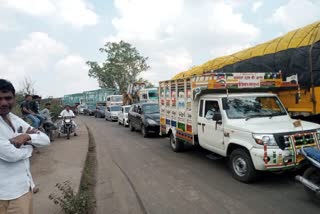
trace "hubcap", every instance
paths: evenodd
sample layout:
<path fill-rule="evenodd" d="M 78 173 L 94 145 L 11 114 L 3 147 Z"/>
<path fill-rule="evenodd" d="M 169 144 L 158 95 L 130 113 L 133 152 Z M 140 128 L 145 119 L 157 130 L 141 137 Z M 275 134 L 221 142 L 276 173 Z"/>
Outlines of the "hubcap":
<path fill-rule="evenodd" d="M 171 142 L 171 146 L 174 148 L 176 148 L 176 143 L 173 136 L 172 138 L 171 136 L 170 140 Z"/>
<path fill-rule="evenodd" d="M 247 164 L 245 160 L 243 159 L 245 158 L 240 157 L 236 157 L 235 159 L 234 157 L 233 164 L 233 168 L 237 175 L 241 177 L 245 176 L 247 172 L 248 168 L 247 170 Z"/>

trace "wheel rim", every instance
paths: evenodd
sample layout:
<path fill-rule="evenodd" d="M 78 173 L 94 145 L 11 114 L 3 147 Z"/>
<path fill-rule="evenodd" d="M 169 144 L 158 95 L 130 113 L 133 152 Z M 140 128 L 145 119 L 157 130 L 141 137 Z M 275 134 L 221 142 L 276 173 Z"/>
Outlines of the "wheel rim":
<path fill-rule="evenodd" d="M 238 156 L 233 159 L 233 168 L 236 174 L 241 177 L 245 176 L 247 174 L 248 168 L 247 163 L 243 157 Z"/>
<path fill-rule="evenodd" d="M 170 141 L 172 148 L 176 149 L 174 148 L 176 148 L 176 143 L 173 136 L 171 136 Z"/>

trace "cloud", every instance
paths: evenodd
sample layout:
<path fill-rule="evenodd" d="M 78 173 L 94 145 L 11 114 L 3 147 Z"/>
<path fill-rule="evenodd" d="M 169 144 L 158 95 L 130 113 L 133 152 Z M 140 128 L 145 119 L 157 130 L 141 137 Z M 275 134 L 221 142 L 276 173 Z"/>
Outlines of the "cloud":
<path fill-rule="evenodd" d="M 316 21 L 320 19 L 320 1 L 315 1 L 307 0 L 303 1 L 297 0 L 289 0 L 288 3 L 276 9 L 271 18 L 268 22 L 275 23 L 281 25 L 286 29 L 284 30 L 292 30 L 296 28 L 298 28 Z"/>
<path fill-rule="evenodd" d="M 150 60 L 151 70 L 143 74 L 145 76 L 154 83 L 164 79 L 169 79 L 177 73 L 187 69 L 192 65 L 200 64 L 216 56 L 220 56 L 226 53 L 227 50 L 253 43 L 256 41 L 260 34 L 260 30 L 252 24 L 246 22 L 240 13 L 234 11 L 233 4 L 219 0 L 215 1 L 205 0 L 198 1 L 186 0 L 165 0 L 161 1 L 149 0 L 114 0 L 114 4 L 118 14 L 112 21 L 115 33 L 104 37 L 109 41 L 115 41 L 124 40 L 131 43 L 138 48 L 142 55 L 148 56 Z"/>
<path fill-rule="evenodd" d="M 57 18 L 63 22 L 71 25 L 77 28 L 81 28 L 87 26 L 96 25 L 98 21 L 98 15 L 93 11 L 92 6 L 89 5 L 86 0 L 2 0 L 2 4 L 0 1 L 0 6 L 25 14 L 38 17 L 53 17 Z"/>
<path fill-rule="evenodd" d="M 60 55 L 66 53 L 67 49 L 63 44 L 58 42 L 51 38 L 45 33 L 41 32 L 34 32 L 29 34 L 27 38 L 21 41 L 20 44 L 7 53 L 0 53 L 0 69 L 2 72 L 1 76 L 18 81 L 22 80 L 25 75 L 41 74 L 41 71 L 45 71 L 47 68 L 47 64 L 56 57 Z"/>
<path fill-rule="evenodd" d="M 259 1 L 258 2 L 254 2 L 252 6 L 252 11 L 255 13 L 260 9 L 263 4 L 263 2 Z"/>
<path fill-rule="evenodd" d="M 60 79 L 64 80 L 64 84 L 59 85 L 59 91 L 64 92 L 59 94 L 63 94 L 78 93 L 84 91 L 91 90 L 99 88 L 97 80 L 88 77 L 88 68 L 86 65 L 86 60 L 82 57 L 78 55 L 67 55 L 62 59 L 58 61 L 55 65 L 54 71 L 59 78 Z"/>
<path fill-rule="evenodd" d="M 72 93 L 81 91 L 87 89 L 98 88 L 97 81 L 90 79 L 87 74 L 88 70 L 85 64 L 85 60 L 81 56 L 70 53 L 70 50 L 62 43 L 52 38 L 47 34 L 42 32 L 33 32 L 28 35 L 26 39 L 20 41 L 18 45 L 5 53 L 0 53 L 0 76 L 13 82 L 18 89 L 21 82 L 25 77 L 28 77 L 34 81 L 36 92 L 44 96 L 61 96 L 67 93 Z"/>

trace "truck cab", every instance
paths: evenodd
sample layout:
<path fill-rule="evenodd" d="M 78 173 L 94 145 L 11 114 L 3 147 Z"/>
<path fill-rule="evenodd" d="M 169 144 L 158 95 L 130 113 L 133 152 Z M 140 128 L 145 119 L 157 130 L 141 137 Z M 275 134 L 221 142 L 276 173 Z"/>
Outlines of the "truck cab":
<path fill-rule="evenodd" d="M 300 150 L 301 146 L 315 146 L 320 132 L 319 125 L 312 123 L 300 121 L 298 123 L 290 117 L 279 99 L 276 95 L 267 93 L 254 93 L 250 94 L 243 94 L 215 95 L 213 94 L 200 96 L 197 115 L 197 122 L 198 142 L 200 146 L 206 149 L 225 157 L 229 157 L 230 161 L 230 168 L 234 177 L 239 180 L 244 181 L 248 181 L 252 179 L 256 176 L 256 170 L 263 171 L 268 170 L 277 171 L 284 168 L 294 167 L 299 164 L 303 158 L 300 154 Z"/>

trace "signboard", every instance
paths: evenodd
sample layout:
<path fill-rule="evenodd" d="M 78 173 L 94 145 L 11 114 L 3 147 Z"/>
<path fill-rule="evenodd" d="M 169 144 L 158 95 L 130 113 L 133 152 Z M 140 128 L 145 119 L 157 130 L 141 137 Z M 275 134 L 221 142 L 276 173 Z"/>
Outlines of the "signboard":
<path fill-rule="evenodd" d="M 260 81 L 264 79 L 264 73 L 233 73 L 233 78 L 234 80 L 238 80 L 238 88 L 253 88 L 260 87 Z"/>

